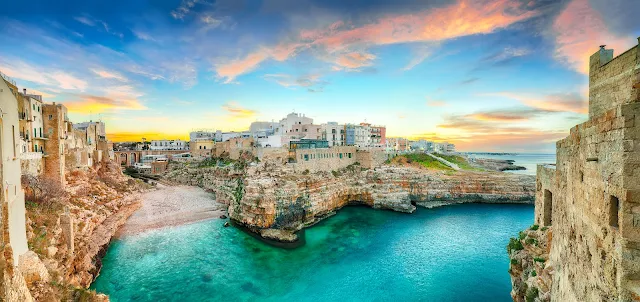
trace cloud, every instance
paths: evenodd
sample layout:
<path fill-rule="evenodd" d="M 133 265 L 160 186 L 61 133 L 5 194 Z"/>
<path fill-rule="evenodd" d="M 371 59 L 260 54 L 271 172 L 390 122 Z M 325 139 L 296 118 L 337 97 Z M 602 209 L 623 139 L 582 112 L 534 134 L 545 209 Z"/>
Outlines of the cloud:
<path fill-rule="evenodd" d="M 307 92 L 322 92 L 324 88 L 328 83 L 328 82 L 320 79 L 322 75 L 318 74 L 310 74 L 298 76 L 296 77 L 291 75 L 285 74 L 267 74 L 263 76 L 264 79 L 269 81 L 274 82 L 286 88 L 290 88 L 295 89 L 296 87 L 300 87 L 307 88 Z"/>
<path fill-rule="evenodd" d="M 532 108 L 524 108 L 522 109 L 505 109 L 490 111 L 478 112 L 471 114 L 465 116 L 465 117 L 474 119 L 479 121 L 500 122 L 518 122 L 530 120 L 534 117 L 544 113 L 549 113 L 549 111 Z"/>
<path fill-rule="evenodd" d="M 241 107 L 237 102 L 233 101 L 228 102 L 221 106 L 222 109 L 227 112 L 227 117 L 231 120 L 244 119 L 248 119 L 253 118 L 257 115 L 257 111 Z"/>
<path fill-rule="evenodd" d="M 147 108 L 139 103 L 138 99 L 119 98 L 102 96 L 90 95 L 78 95 L 68 100 L 64 101 L 64 105 L 68 108 L 69 112 L 86 113 L 91 113 L 95 114 L 113 111 L 114 110 L 143 110 Z"/>
<path fill-rule="evenodd" d="M 477 77 L 474 77 L 466 79 L 462 81 L 461 80 L 459 84 L 462 85 L 466 85 L 471 84 L 478 81 L 479 80 L 481 79 Z"/>
<path fill-rule="evenodd" d="M 147 41 L 157 41 L 156 39 L 149 34 L 143 31 L 137 30 L 133 30 L 132 28 L 131 32 L 139 39 Z"/>
<path fill-rule="evenodd" d="M 373 65 L 373 60 L 375 60 L 377 56 L 364 52 L 350 52 L 343 55 L 338 56 L 334 63 L 342 70 L 353 71 L 359 71 L 360 68 Z"/>
<path fill-rule="evenodd" d="M 116 72 L 106 70 L 96 69 L 91 69 L 92 72 L 101 77 L 107 79 L 114 79 L 123 82 L 128 82 L 128 79 L 120 74 Z"/>
<path fill-rule="evenodd" d="M 577 93 L 555 93 L 543 95 L 537 95 L 523 94 L 508 92 L 499 92 L 497 93 L 484 94 L 488 96 L 496 96 L 508 98 L 516 100 L 527 106 L 552 112 L 571 112 L 583 114 L 588 113 L 588 102 L 585 97 Z"/>
<path fill-rule="evenodd" d="M 83 16 L 78 16 L 73 18 L 75 19 L 75 20 L 81 23 L 91 27 L 95 26 L 95 21 L 87 17 Z"/>
<path fill-rule="evenodd" d="M 182 0 L 180 5 L 175 9 L 171 12 L 171 16 L 175 19 L 181 19 L 181 20 L 188 14 L 189 14 L 195 5 L 202 2 L 201 0 Z"/>
<path fill-rule="evenodd" d="M 428 99 L 426 104 L 430 107 L 442 107 L 447 105 L 447 103 L 443 101 L 437 100 L 430 100 Z"/>
<path fill-rule="evenodd" d="M 407 71 L 412 69 L 423 62 L 433 54 L 435 50 L 439 47 L 440 43 L 436 42 L 427 43 L 418 47 L 414 50 L 414 55 L 413 57 L 406 66 L 401 69 Z"/>
<path fill-rule="evenodd" d="M 91 16 L 87 14 L 83 14 L 82 16 L 78 16 L 74 17 L 75 20 L 81 23 L 91 27 L 95 27 L 99 25 L 101 25 L 105 32 L 112 34 L 121 38 L 123 38 L 124 35 L 121 33 L 113 31 L 106 22 L 98 19 L 96 19 Z"/>
<path fill-rule="evenodd" d="M 114 142 L 141 142 L 143 137 L 148 140 L 173 139 L 179 139 L 188 140 L 188 134 L 169 134 L 165 132 L 160 133 L 154 132 L 107 132 L 107 139 Z"/>
<path fill-rule="evenodd" d="M 17 59 L 9 61 L 0 61 L 0 69 L 7 75 L 13 78 L 20 79 L 42 85 L 55 87 L 68 90 L 77 90 L 84 91 L 87 87 L 87 82 L 68 73 L 60 70 L 44 68 L 40 66 L 36 67 Z"/>
<path fill-rule="evenodd" d="M 572 0 L 558 16 L 554 22 L 552 28 L 555 39 L 556 48 L 555 51 L 555 58 L 577 71 L 584 74 L 588 74 L 589 68 L 589 56 L 599 50 L 597 46 L 606 44 L 610 48 L 616 49 L 617 53 L 621 53 L 638 43 L 635 37 L 630 35 L 619 35 L 614 33 L 609 30 L 601 14 L 592 8 L 587 0 Z"/>
<path fill-rule="evenodd" d="M 480 1 L 462 0 L 452 5 L 413 13 L 384 16 L 364 25 L 352 25 L 340 20 L 325 28 L 313 30 L 302 30 L 294 40 L 279 43 L 274 48 L 262 47 L 258 50 L 250 53 L 246 57 L 217 64 L 215 68 L 219 78 L 225 79 L 225 83 L 232 82 L 237 76 L 252 71 L 262 62 L 269 59 L 283 61 L 303 50 L 311 49 L 320 57 L 335 57 L 336 70 L 344 69 L 351 70 L 359 64 L 371 65 L 374 56 L 363 51 L 370 46 L 405 43 L 426 42 L 436 42 L 476 34 L 487 34 L 534 16 L 537 12 L 525 10 L 517 1 L 509 0 L 494 1 L 488 4 Z"/>
<path fill-rule="evenodd" d="M 542 130 L 534 128 L 519 126 L 514 126 L 508 123 L 523 121 L 527 116 L 517 111 L 503 111 L 485 112 L 463 115 L 455 115 L 446 117 L 442 124 L 438 124 L 437 128 L 445 130 L 451 134 L 438 137 L 438 141 L 448 141 L 456 144 L 457 150 L 476 151 L 499 151 L 503 152 L 507 150 L 524 152 L 543 149 L 553 150 L 552 143 L 566 136 L 568 131 Z"/>

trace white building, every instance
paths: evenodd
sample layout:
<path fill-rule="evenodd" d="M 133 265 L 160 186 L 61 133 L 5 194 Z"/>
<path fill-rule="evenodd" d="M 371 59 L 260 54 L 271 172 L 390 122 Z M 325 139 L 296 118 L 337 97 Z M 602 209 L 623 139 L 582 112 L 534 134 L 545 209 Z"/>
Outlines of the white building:
<path fill-rule="evenodd" d="M 190 141 L 203 140 L 215 140 L 215 138 L 216 132 L 212 131 L 208 131 L 198 130 L 199 131 L 194 131 L 190 132 Z"/>
<path fill-rule="evenodd" d="M 150 150 L 188 150 L 188 144 L 184 141 L 178 139 L 176 140 L 152 140 L 150 146 Z"/>
<path fill-rule="evenodd" d="M 346 140 L 345 125 L 341 125 L 335 122 L 330 122 L 321 125 L 321 131 L 322 139 L 328 141 L 329 146 L 343 146 L 346 144 Z"/>
<path fill-rule="evenodd" d="M 438 143 L 434 144 L 434 151 L 437 153 L 452 153 L 456 152 L 455 149 L 455 145 L 447 142 L 442 142 L 444 143 Z"/>
<path fill-rule="evenodd" d="M 290 113 L 278 123 L 278 127 L 275 130 L 275 134 L 288 134 L 291 132 L 294 125 L 304 125 L 313 124 L 313 119 L 304 116 L 304 114 L 294 113 Z"/>
<path fill-rule="evenodd" d="M 410 143 L 410 146 L 412 150 L 416 150 L 428 152 L 433 152 L 435 144 L 433 142 L 425 140 L 417 140 L 419 141 L 414 141 Z"/>

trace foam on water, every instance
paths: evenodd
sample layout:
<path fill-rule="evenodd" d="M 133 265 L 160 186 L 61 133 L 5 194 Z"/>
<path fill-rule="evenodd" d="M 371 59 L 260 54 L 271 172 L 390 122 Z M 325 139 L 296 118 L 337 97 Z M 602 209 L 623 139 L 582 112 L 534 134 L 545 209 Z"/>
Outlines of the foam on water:
<path fill-rule="evenodd" d="M 419 208 L 413 215 L 358 207 L 344 208 L 336 215 L 307 230 L 305 246 L 291 250 L 276 248 L 265 244 L 233 227 L 223 228 L 223 220 L 213 220 L 177 227 L 161 229 L 123 238 L 112 243 L 104 259 L 102 272 L 91 288 L 110 295 L 113 301 L 393 301 L 510 301 L 510 284 L 508 271 L 508 259 L 505 248 L 509 238 L 530 225 L 533 219 L 533 207 L 529 205 L 499 205 L 468 204 L 429 209 Z"/>

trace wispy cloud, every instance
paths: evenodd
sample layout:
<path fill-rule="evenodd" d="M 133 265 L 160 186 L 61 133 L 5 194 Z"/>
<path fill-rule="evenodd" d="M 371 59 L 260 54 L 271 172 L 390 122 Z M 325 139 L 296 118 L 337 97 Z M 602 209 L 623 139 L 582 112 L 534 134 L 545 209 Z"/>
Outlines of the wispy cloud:
<path fill-rule="evenodd" d="M 556 48 L 555 55 L 556 59 L 566 64 L 575 70 L 584 74 L 588 74 L 589 64 L 589 57 L 598 50 L 598 46 L 602 44 L 606 44 L 620 53 L 637 44 L 637 40 L 632 36 L 620 36 L 610 31 L 607 27 L 605 22 L 600 14 L 590 6 L 588 0 L 572 0 L 558 16 L 554 22 L 552 30 L 555 37 Z"/>
<path fill-rule="evenodd" d="M 312 49 L 321 57 L 335 56 L 336 69 L 347 68 L 361 63 L 370 65 L 373 59 L 372 55 L 356 57 L 347 56 L 355 51 L 366 54 L 363 50 L 371 46 L 418 42 L 437 42 L 464 36 L 489 33 L 534 16 L 537 12 L 524 9 L 517 1 L 509 0 L 494 1 L 489 4 L 471 0 L 462 0 L 455 4 L 409 14 L 386 16 L 364 25 L 353 25 L 340 21 L 322 29 L 302 31 L 294 41 L 283 42 L 270 48 L 261 47 L 242 58 L 216 64 L 215 69 L 219 77 L 226 82 L 233 82 L 237 76 L 252 71 L 262 62 L 269 59 L 282 61 L 306 49 Z"/>
<path fill-rule="evenodd" d="M 321 74 L 309 74 L 297 76 L 293 76 L 288 74 L 268 74 L 263 76 L 263 78 L 269 81 L 274 82 L 286 88 L 294 89 L 298 87 L 306 88 L 308 92 L 320 92 L 324 91 L 324 87 L 329 83 L 326 81 L 321 79 Z"/>
<path fill-rule="evenodd" d="M 101 77 L 107 79 L 114 79 L 123 82 L 128 82 L 128 79 L 117 72 L 100 69 L 91 69 L 92 72 Z"/>
<path fill-rule="evenodd" d="M 4 73 L 11 77 L 24 80 L 46 86 L 50 86 L 68 90 L 77 90 L 84 91 L 88 86 L 87 82 L 64 71 L 55 69 L 49 69 L 39 66 L 34 66 L 22 61 L 18 59 L 14 59 L 9 62 L 0 60 L 0 69 Z"/>
<path fill-rule="evenodd" d="M 588 102 L 585 97 L 577 93 L 556 93 L 537 95 L 533 94 L 506 92 L 499 92 L 495 93 L 483 94 L 489 96 L 497 96 L 516 100 L 527 106 L 538 109 L 554 112 L 572 112 L 582 114 L 588 113 Z"/>
<path fill-rule="evenodd" d="M 133 99 L 128 99 L 91 95 L 77 95 L 64 102 L 65 105 L 70 112 L 85 113 L 91 113 L 95 114 L 113 111 L 114 110 L 143 110 L 147 108 L 137 101 L 139 100 Z"/>

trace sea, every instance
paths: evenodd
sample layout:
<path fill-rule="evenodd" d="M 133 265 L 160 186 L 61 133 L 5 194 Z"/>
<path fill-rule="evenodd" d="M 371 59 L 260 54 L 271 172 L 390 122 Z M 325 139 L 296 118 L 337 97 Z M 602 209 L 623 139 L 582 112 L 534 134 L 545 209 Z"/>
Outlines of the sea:
<path fill-rule="evenodd" d="M 394 301 L 511 301 L 510 292 L 509 259 L 505 248 L 510 238 L 533 223 L 533 206 L 510 204 L 459 204 L 430 209 L 419 208 L 412 214 L 408 214 L 362 207 L 344 207 L 335 215 L 306 230 L 306 245 L 293 249 L 284 249 L 269 245 L 232 226 L 224 227 L 225 220 L 217 219 L 174 227 L 158 229 L 113 240 L 104 256 L 102 271 L 90 288 L 110 296 L 111 301 Z"/>
<path fill-rule="evenodd" d="M 470 152 L 465 154 L 472 158 L 487 158 L 492 159 L 515 160 L 514 165 L 522 166 L 526 168 L 526 170 L 520 170 L 504 171 L 507 173 L 526 174 L 531 175 L 536 175 L 537 164 L 556 164 L 556 154 L 526 153 L 478 153 Z"/>

